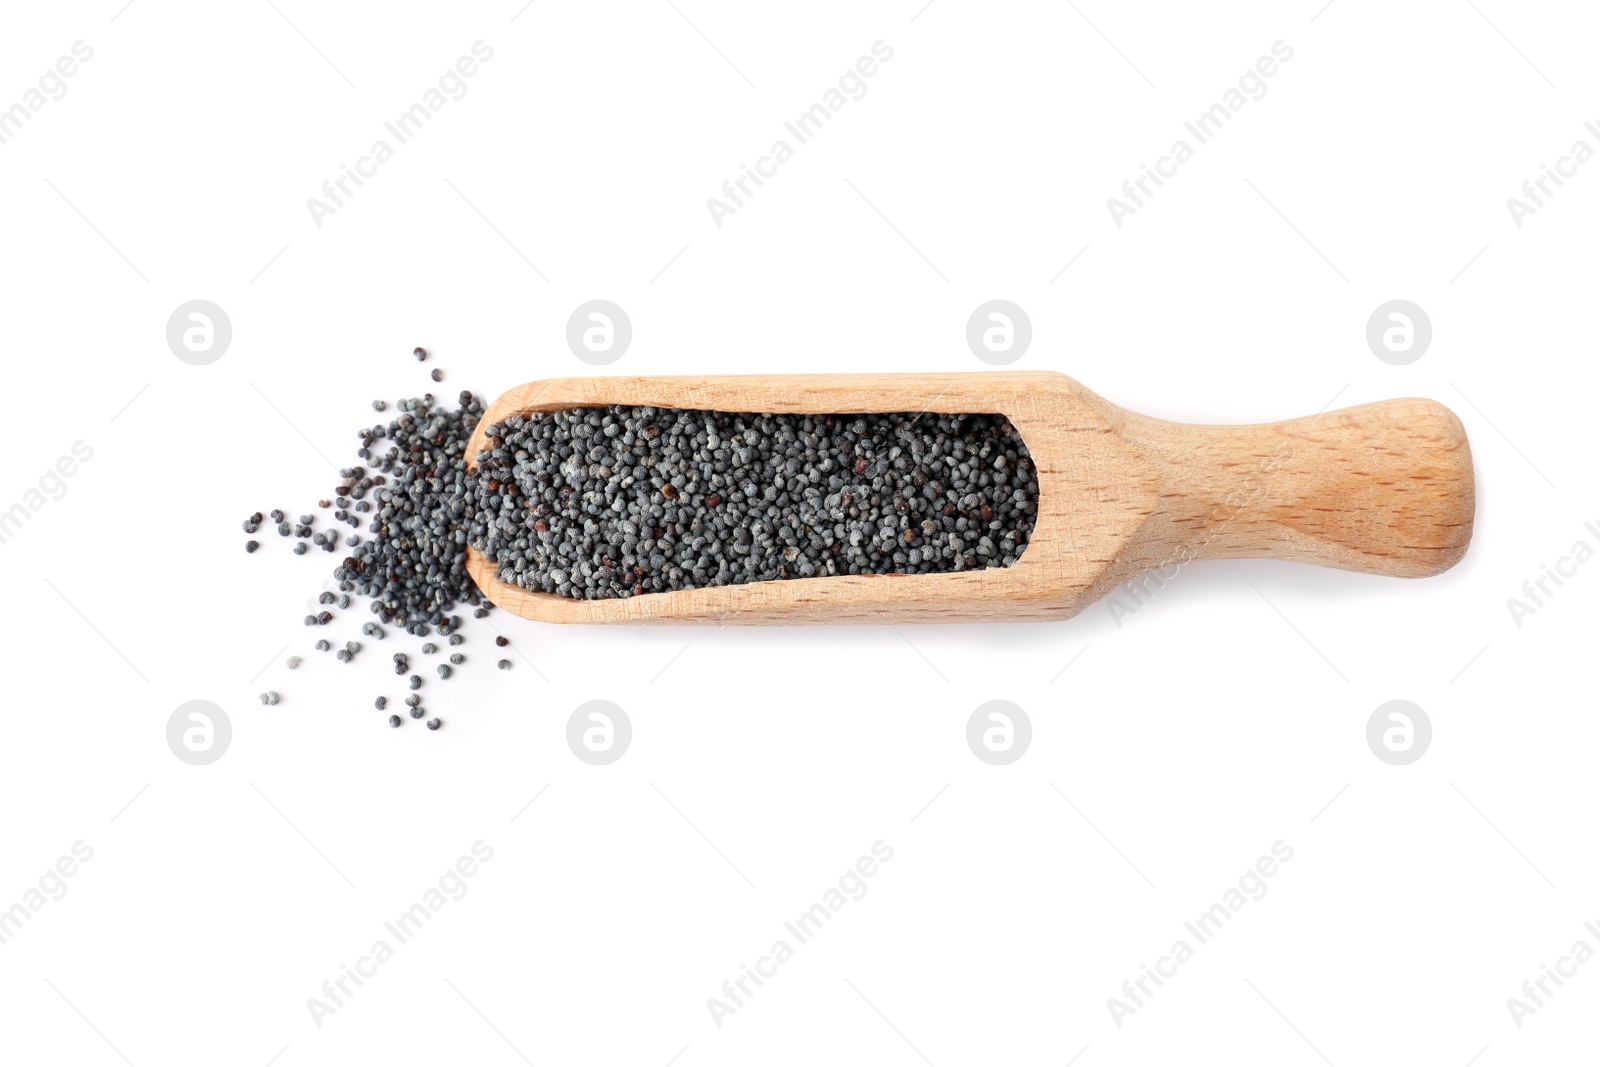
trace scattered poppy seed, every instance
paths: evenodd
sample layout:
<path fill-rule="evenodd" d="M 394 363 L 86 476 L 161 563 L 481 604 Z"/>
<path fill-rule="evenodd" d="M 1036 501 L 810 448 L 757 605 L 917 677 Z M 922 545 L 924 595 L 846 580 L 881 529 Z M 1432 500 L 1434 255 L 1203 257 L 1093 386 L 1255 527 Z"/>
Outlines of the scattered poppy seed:
<path fill-rule="evenodd" d="M 426 726 L 429 730 L 434 731 L 438 730 L 441 725 L 441 720 L 436 717 L 426 721 Z"/>
<path fill-rule="evenodd" d="M 487 618 L 492 609 L 465 570 L 467 546 L 489 521 L 480 479 L 467 472 L 466 445 L 483 414 L 483 403 L 470 391 L 462 390 L 456 411 L 442 409 L 431 394 L 394 402 L 373 402 L 374 411 L 388 411 L 393 417 L 358 431 L 362 465 L 343 469 L 327 498 L 316 500 L 317 510 L 335 510 L 324 529 L 315 527 L 316 512 L 300 516 L 298 523 L 278 509 L 272 516 L 282 536 L 297 536 L 292 549 L 302 555 L 314 545 L 337 555 L 333 573 L 338 588 L 320 591 L 316 602 L 327 609 L 309 617 L 311 626 L 335 622 L 334 609 L 349 610 L 358 596 L 365 599 L 377 621 L 364 621 L 360 634 L 381 641 L 385 633 L 380 623 L 400 625 L 408 635 L 444 637 L 421 644 L 423 655 L 438 654 L 441 645 L 463 646 L 463 617 Z M 426 717 L 419 692 L 424 678 L 411 672 L 408 656 L 395 662 L 397 676 L 409 676 L 407 704 L 418 719 Z M 675 475 L 673 480 L 680 506 L 703 498 L 707 490 Z M 448 664 L 436 663 L 437 675 L 444 680 L 466 661 L 464 654 L 451 652 Z M 350 664 L 361 650 L 360 642 L 350 641 L 336 653 L 339 661 Z M 507 478 L 497 492 L 515 492 L 515 478 Z M 315 646 L 322 651 L 334 650 L 331 641 L 319 640 Z M 349 524 L 355 534 L 339 534 L 337 523 Z M 388 698 L 377 697 L 374 706 L 384 711 Z M 583 567 L 581 556 L 571 563 L 575 570 Z M 256 514 L 248 521 L 253 525 L 265 520 Z M 442 367 L 429 376 L 442 381 Z M 429 728 L 437 729 L 442 721 L 434 717 Z M 620 544 L 607 551 L 621 555 Z"/>
<path fill-rule="evenodd" d="M 508 659 L 502 659 L 498 661 L 497 667 L 501 670 L 510 670 L 512 667 L 512 662 Z"/>
<path fill-rule="evenodd" d="M 388 721 L 388 723 L 391 728 L 397 728 L 401 725 L 402 721 L 399 715 L 390 715 Z"/>

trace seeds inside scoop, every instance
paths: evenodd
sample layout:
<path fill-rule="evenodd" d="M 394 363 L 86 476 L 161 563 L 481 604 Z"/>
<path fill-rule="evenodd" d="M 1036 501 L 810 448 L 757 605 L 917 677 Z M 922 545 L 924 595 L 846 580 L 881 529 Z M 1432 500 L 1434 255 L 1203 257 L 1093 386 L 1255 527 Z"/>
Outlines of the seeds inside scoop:
<path fill-rule="evenodd" d="M 1012 565 L 1025 548 L 1037 514 L 1038 476 L 1021 437 L 1003 416 L 930 414 L 785 415 L 615 406 L 515 416 L 487 428 L 487 449 L 477 456 L 476 476 L 469 481 L 469 543 L 495 563 L 501 581 L 577 599 L 599 599 L 771 580 L 853 574 L 930 574 Z"/>

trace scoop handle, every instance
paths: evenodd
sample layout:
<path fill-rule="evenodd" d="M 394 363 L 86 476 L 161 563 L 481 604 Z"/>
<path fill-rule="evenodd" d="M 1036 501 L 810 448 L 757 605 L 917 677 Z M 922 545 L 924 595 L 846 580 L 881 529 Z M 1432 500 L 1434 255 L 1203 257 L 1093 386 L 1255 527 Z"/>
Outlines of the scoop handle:
<path fill-rule="evenodd" d="M 1149 460 L 1159 486 L 1159 503 L 1122 565 L 1128 576 L 1196 559 L 1261 558 L 1292 560 L 1387 576 L 1422 577 L 1444 572 L 1463 556 L 1471 536 L 1475 504 L 1473 467 L 1465 430 L 1454 412 L 1433 400 L 1410 398 L 1365 404 L 1283 422 L 1244 426 L 1204 426 L 1173 423 L 1128 413 L 1120 434 Z"/>

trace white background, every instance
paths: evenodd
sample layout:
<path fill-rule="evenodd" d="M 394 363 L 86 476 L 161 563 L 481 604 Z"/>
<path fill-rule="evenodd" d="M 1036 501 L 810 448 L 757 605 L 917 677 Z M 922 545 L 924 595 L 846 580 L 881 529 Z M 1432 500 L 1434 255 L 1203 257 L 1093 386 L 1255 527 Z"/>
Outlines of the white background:
<path fill-rule="evenodd" d="M 1518 628 L 1506 604 L 1599 521 L 1592 437 L 1597 161 L 1517 228 L 1505 202 L 1600 119 L 1594 13 L 1584 5 L 1466 2 L 931 4 L 519 4 L 104 3 L 10 6 L 0 41 L 0 107 L 13 105 L 79 39 L 94 55 L 0 150 L 0 274 L 10 392 L 0 510 L 18 502 L 79 439 L 94 455 L 0 550 L 7 607 L 0 909 L 18 902 L 77 840 L 94 854 L 0 950 L 0 1059 L 81 1064 L 614 1063 L 1129 1064 L 1205 1060 L 1284 1064 L 1572 1062 L 1591 1053 L 1600 964 L 1586 965 L 1519 1029 L 1505 1003 L 1600 921 L 1592 645 L 1600 566 L 1584 567 Z M 1443 577 L 1411 582 L 1269 562 L 1197 563 L 1120 627 L 1101 604 L 1059 624 L 786 630 L 557 628 L 492 616 L 513 642 L 515 670 L 493 671 L 492 628 L 472 622 L 457 678 L 424 687 L 444 730 L 387 729 L 371 698 L 399 696 L 388 654 L 420 643 L 394 630 L 346 667 L 315 651 L 300 621 L 336 556 L 292 557 L 274 532 L 247 558 L 239 521 L 257 508 L 308 512 L 352 455 L 372 397 L 501 390 L 543 376 L 588 373 L 563 341 L 570 311 L 597 296 L 629 311 L 635 341 L 609 373 L 983 370 L 963 340 L 972 308 L 999 296 L 1029 311 L 1035 340 L 1016 368 L 1060 369 L 1125 407 L 1190 422 L 1252 422 L 1408 394 L 1443 400 L 1468 426 L 1478 478 L 1477 533 L 1465 561 Z M 827 127 L 719 229 L 704 204 L 881 39 L 895 54 Z M 879 839 L 895 850 L 867 887 L 720 1029 L 705 1005 Z M 1120 230 L 1105 203 L 1281 39 L 1294 58 Z M 1295 850 L 1267 887 L 1121 1028 L 1106 1005 L 1280 839 Z M 480 39 L 495 50 L 466 88 L 319 229 L 305 206 Z M 479 839 L 494 850 L 467 888 L 319 1027 L 306 1006 Z M 1394 297 L 1418 302 L 1434 323 L 1432 348 L 1408 367 L 1381 363 L 1363 339 L 1371 310 Z M 189 699 L 214 700 L 232 719 L 232 747 L 209 767 L 180 763 L 164 741 L 169 714 Z M 564 743 L 571 709 L 600 697 L 627 709 L 635 739 L 615 765 L 588 767 Z M 982 764 L 964 742 L 971 710 L 998 697 L 1031 715 L 1033 747 L 1010 767 Z M 180 363 L 163 337 L 172 309 L 202 297 L 231 316 L 232 347 L 209 367 Z M 1419 762 L 1394 768 L 1367 750 L 1368 715 L 1396 697 L 1425 708 L 1435 737 Z M 326 636 L 359 637 L 353 609 Z"/>

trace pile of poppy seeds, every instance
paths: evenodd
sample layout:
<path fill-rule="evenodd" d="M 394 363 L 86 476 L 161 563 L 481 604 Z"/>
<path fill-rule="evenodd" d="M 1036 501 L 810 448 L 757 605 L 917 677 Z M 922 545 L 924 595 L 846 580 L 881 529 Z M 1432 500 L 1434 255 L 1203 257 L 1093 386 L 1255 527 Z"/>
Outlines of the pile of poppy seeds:
<path fill-rule="evenodd" d="M 358 431 L 360 465 L 343 469 L 330 499 L 318 500 L 318 511 L 332 510 L 330 526 L 318 530 L 317 511 L 291 518 L 275 509 L 269 523 L 299 554 L 345 551 L 332 573 L 339 592 L 324 591 L 307 627 L 327 626 L 362 597 L 374 618 L 362 624 L 361 636 L 381 641 L 391 626 L 419 638 L 438 636 L 451 650 L 465 643 L 461 605 L 481 620 L 493 609 L 466 571 L 468 545 L 495 563 L 500 581 L 585 601 L 762 581 L 854 574 L 930 574 L 1010 566 L 1023 554 L 1037 517 L 1038 475 L 1021 437 L 1003 416 L 918 413 L 830 415 L 736 413 L 641 406 L 578 408 L 509 418 L 486 427 L 486 445 L 469 474 L 465 447 L 484 413 L 481 400 L 465 390 L 450 411 L 429 394 L 396 402 L 396 417 Z M 424 719 L 422 673 L 413 673 L 410 653 L 393 655 L 393 672 L 405 680 L 408 716 Z M 427 639 L 415 655 L 442 658 L 433 671 L 444 682 L 468 659 Z M 348 639 L 334 655 L 348 664 L 363 650 L 362 642 Z M 268 519 L 258 512 L 244 521 L 244 532 L 255 535 Z M 315 650 L 331 652 L 335 643 L 319 638 Z M 280 695 L 268 691 L 261 702 L 276 705 Z"/>
<path fill-rule="evenodd" d="M 928 574 L 1012 565 L 1025 549 L 1037 512 L 1038 476 L 1021 437 L 1004 417 L 989 415 L 905 414 L 809 415 L 739 413 L 613 405 L 516 416 L 490 426 L 469 492 L 473 508 L 468 541 L 496 565 L 500 580 L 534 590 L 588 600 L 761 581 L 854 574 Z"/>

